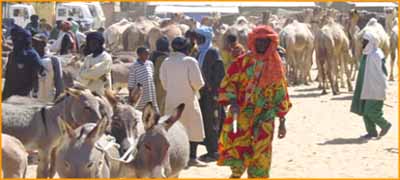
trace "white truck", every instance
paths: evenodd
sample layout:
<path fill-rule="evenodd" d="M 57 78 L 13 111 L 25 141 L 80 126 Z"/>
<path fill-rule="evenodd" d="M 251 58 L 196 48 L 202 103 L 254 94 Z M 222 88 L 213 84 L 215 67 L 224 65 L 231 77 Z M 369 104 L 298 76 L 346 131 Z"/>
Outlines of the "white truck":
<path fill-rule="evenodd" d="M 64 21 L 71 17 L 72 19 L 80 24 L 84 30 L 97 29 L 101 27 L 104 27 L 105 23 L 105 17 L 103 11 L 99 2 L 71 2 L 67 3 L 61 3 L 57 4 L 56 9 L 56 21 L 62 20 Z"/>
<path fill-rule="evenodd" d="M 32 5 L 26 4 L 11 4 L 7 6 L 3 12 L 3 19 L 12 19 L 14 22 L 14 24 L 24 27 L 30 22 L 30 18 L 31 16 L 36 14 L 35 10 Z"/>

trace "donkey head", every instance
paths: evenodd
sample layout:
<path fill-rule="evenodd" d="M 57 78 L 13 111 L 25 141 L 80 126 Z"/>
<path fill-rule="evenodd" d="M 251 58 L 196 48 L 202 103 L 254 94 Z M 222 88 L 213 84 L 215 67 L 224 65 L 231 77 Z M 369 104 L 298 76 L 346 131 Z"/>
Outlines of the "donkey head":
<path fill-rule="evenodd" d="M 110 168 L 106 162 L 104 151 L 96 147 L 96 143 L 100 140 L 105 139 L 103 135 L 106 129 L 108 121 L 105 117 L 96 124 L 92 123 L 85 124 L 74 130 L 60 118 L 59 121 L 60 128 L 64 135 L 62 143 L 57 153 L 56 162 L 56 169 L 60 177 L 67 178 L 109 178 L 110 174 Z"/>
<path fill-rule="evenodd" d="M 66 120 L 74 129 L 81 125 L 85 123 L 91 122 L 95 123 L 105 115 L 112 113 L 106 106 L 107 106 L 104 102 L 100 101 L 98 96 L 94 95 L 93 93 L 86 89 L 69 88 L 65 90 L 65 95 L 56 100 L 55 104 L 58 104 L 64 106 L 64 108 L 60 109 L 60 113 L 64 120 Z"/>
<path fill-rule="evenodd" d="M 176 108 L 172 114 L 161 117 L 154 109 L 151 103 L 148 103 L 145 108 L 143 112 L 143 120 L 145 127 L 146 132 L 140 137 L 137 148 L 139 148 L 135 158 L 136 162 L 140 162 L 140 167 L 136 167 L 136 173 L 138 177 L 165 177 L 165 171 L 170 170 L 169 159 L 169 151 L 170 145 L 169 140 L 167 134 L 168 131 L 180 118 L 184 109 L 185 105 L 181 104 Z"/>
<path fill-rule="evenodd" d="M 114 113 L 112 117 L 111 129 L 111 133 L 116 139 L 117 143 L 121 145 L 120 152 L 122 154 L 126 152 L 130 147 L 136 147 L 137 141 L 140 135 L 144 133 L 144 129 L 142 119 L 142 113 L 134 108 L 135 107 L 124 102 L 121 98 L 117 96 L 111 91 L 106 91 L 105 95 L 112 107 Z M 129 101 L 135 105 L 136 105 L 143 93 L 142 87 L 138 86 L 136 89 L 131 92 L 129 97 Z"/>

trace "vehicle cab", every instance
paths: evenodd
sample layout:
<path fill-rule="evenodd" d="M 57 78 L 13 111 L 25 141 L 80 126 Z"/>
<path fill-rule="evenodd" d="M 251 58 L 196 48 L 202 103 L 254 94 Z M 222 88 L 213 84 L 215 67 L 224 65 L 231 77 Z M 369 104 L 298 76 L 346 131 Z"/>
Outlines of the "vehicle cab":
<path fill-rule="evenodd" d="M 5 16 L 8 18 L 13 19 L 15 24 L 19 26 L 24 27 L 30 22 L 30 17 L 35 14 L 36 14 L 35 10 L 32 5 L 22 4 L 12 4 L 14 5 L 10 5 L 8 11 L 8 15 Z"/>

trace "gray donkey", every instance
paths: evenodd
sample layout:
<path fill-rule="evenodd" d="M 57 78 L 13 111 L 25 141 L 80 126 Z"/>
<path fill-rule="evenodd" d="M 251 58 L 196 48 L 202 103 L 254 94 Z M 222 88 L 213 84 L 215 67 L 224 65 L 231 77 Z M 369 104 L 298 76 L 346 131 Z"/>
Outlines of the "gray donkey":
<path fill-rule="evenodd" d="M 65 135 L 63 137 L 63 143 L 58 150 L 57 153 L 55 166 L 58 174 L 61 178 L 109 178 L 118 177 L 119 163 L 110 161 L 104 151 L 115 156 L 119 156 L 118 148 L 113 144 L 112 137 L 104 135 L 109 120 L 105 118 L 96 124 L 90 123 L 85 124 L 74 130 L 66 123 L 60 119 L 60 127 Z"/>
<path fill-rule="evenodd" d="M 57 152 L 56 163 L 56 168 L 60 177 L 67 178 L 101 178 L 120 177 L 122 171 L 125 177 L 134 177 L 133 172 L 129 172 L 129 168 L 124 170 L 119 161 L 111 161 L 109 157 L 104 155 L 107 153 L 112 157 L 121 157 L 120 161 L 130 161 L 133 155 L 136 151 L 137 140 L 140 135 L 144 133 L 144 127 L 142 119 L 142 113 L 134 109 L 135 104 L 136 105 L 143 93 L 141 86 L 138 86 L 135 90 L 130 93 L 129 102 L 134 103 L 130 105 L 125 103 L 110 91 L 106 91 L 105 96 L 113 107 L 113 113 L 111 127 L 111 136 L 107 136 L 103 126 L 99 124 L 94 128 L 95 124 L 86 124 L 74 131 L 68 124 L 61 121 L 63 131 L 66 135 L 64 136 L 63 143 Z M 102 120 L 104 123 L 106 120 Z"/>
<path fill-rule="evenodd" d="M 134 158 L 129 161 L 121 161 L 120 170 L 120 177 L 128 177 L 143 178 L 158 178 L 173 177 L 178 178 L 180 171 L 186 167 L 189 160 L 189 139 L 184 127 L 178 120 L 179 120 L 183 111 L 185 106 L 184 104 L 180 104 L 171 115 L 167 115 L 160 118 L 159 114 L 155 111 L 151 103 L 148 103 L 143 112 L 143 121 L 145 125 L 146 132 L 140 136 L 137 146 L 137 151 L 133 154 Z M 112 160 L 118 160 L 110 155 Z"/>
<path fill-rule="evenodd" d="M 6 134 L 2 134 L 1 136 L 2 142 L 2 163 L 3 177 L 6 178 L 25 178 L 28 166 L 28 154 L 25 149 L 25 148 L 21 142 L 16 138 L 12 136 Z"/>
<path fill-rule="evenodd" d="M 110 91 L 106 91 L 105 96 L 113 107 L 113 113 L 111 127 L 111 135 L 116 138 L 116 143 L 120 145 L 120 154 L 125 154 L 128 150 L 133 151 L 136 146 L 137 140 L 140 135 L 144 133 L 144 128 L 142 118 L 142 113 L 134 108 L 138 103 L 140 99 L 143 94 L 143 87 L 139 84 L 134 90 L 130 92 L 128 99 L 129 104 L 125 102 L 118 96 L 116 96 L 114 92 Z"/>
<path fill-rule="evenodd" d="M 75 89 L 69 88 L 52 106 L 45 106 L 37 100 L 32 98 L 15 96 L 2 103 L 2 132 L 18 137 L 28 150 L 38 150 L 39 154 L 39 162 L 37 170 L 37 177 L 40 178 L 54 177 L 55 173 L 54 164 L 54 159 L 57 146 L 60 144 L 61 134 L 57 120 L 59 117 L 73 128 L 75 128 L 87 122 L 95 122 L 100 119 L 104 114 L 110 118 L 112 115 L 111 105 L 104 98 L 92 94 L 89 90 Z"/>

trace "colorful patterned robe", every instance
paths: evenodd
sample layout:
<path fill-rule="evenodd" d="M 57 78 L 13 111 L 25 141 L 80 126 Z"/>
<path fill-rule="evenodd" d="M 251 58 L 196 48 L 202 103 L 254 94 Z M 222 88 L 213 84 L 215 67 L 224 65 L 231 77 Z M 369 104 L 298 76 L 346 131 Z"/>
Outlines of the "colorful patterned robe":
<path fill-rule="evenodd" d="M 219 102 L 224 105 L 228 105 L 232 101 L 236 101 L 241 109 L 237 119 L 237 132 L 233 134 L 233 116 L 230 111 L 224 122 L 223 127 L 219 141 L 219 149 L 220 157 L 217 164 L 231 166 L 232 170 L 239 168 L 243 172 L 247 167 L 249 176 L 258 177 L 269 177 L 269 172 L 271 160 L 273 132 L 274 130 L 274 120 L 276 116 L 283 118 L 288 112 L 292 105 L 289 99 L 287 88 L 287 80 L 283 79 L 266 87 L 259 87 L 258 84 L 259 77 L 262 73 L 264 62 L 255 60 L 249 53 L 238 58 L 229 68 L 226 75 L 221 84 L 219 92 Z"/>

